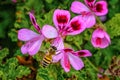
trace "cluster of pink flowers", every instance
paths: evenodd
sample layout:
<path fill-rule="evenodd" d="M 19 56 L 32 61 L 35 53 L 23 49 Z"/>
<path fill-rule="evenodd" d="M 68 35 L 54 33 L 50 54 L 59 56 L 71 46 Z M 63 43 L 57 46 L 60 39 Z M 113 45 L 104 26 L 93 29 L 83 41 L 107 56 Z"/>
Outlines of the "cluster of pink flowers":
<path fill-rule="evenodd" d="M 71 5 L 71 11 L 80 15 L 73 17 L 74 18 L 70 19 L 70 12 L 67 10 L 56 9 L 54 12 L 53 17 L 53 22 L 55 27 L 54 27 L 50 25 L 44 25 L 41 30 L 39 26 L 37 23 L 33 13 L 29 12 L 30 19 L 33 25 L 38 32 L 38 34 L 28 29 L 20 29 L 18 32 L 18 39 L 26 42 L 21 48 L 21 52 L 24 54 L 28 53 L 30 55 L 35 55 L 39 50 L 44 39 L 53 39 L 53 41 L 51 44 L 51 45 L 56 47 L 58 51 L 53 57 L 53 62 L 58 62 L 59 60 L 63 68 L 66 72 L 70 71 L 70 63 L 75 70 L 79 70 L 83 68 L 84 67 L 84 63 L 83 62 L 79 57 L 85 57 L 92 56 L 92 55 L 89 50 L 84 50 L 74 51 L 73 49 L 69 48 L 65 48 L 64 43 L 64 39 L 67 35 L 71 35 L 73 36 L 82 33 L 85 29 L 90 28 L 96 24 L 96 18 L 94 17 L 99 16 L 106 15 L 108 11 L 107 7 L 107 3 L 104 1 L 95 2 L 97 1 L 95 0 L 84 0 L 86 5 L 86 6 L 82 3 L 78 1 L 74 1 Z M 110 38 L 108 34 L 101 28 L 97 28 L 93 33 L 92 35 L 91 42 L 94 47 L 101 48 L 106 48 L 110 43 Z"/>

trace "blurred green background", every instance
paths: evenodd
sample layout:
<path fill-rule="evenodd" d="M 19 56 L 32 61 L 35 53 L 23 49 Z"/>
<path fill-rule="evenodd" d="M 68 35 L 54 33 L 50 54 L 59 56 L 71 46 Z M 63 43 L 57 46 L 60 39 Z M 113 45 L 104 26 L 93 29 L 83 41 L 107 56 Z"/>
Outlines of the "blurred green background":
<path fill-rule="evenodd" d="M 86 58 L 82 58 L 85 64 L 85 68 L 79 71 L 75 71 L 73 68 L 69 73 L 65 73 L 59 64 L 51 64 L 47 69 L 41 68 L 40 63 L 40 62 L 42 58 L 40 57 L 45 54 L 41 52 L 40 52 L 31 58 L 31 57 L 27 55 L 23 55 L 20 51 L 20 48 L 23 43 L 17 39 L 17 31 L 22 28 L 26 28 L 31 29 L 35 31 L 35 30 L 30 21 L 28 14 L 29 11 L 34 11 L 37 21 L 41 28 L 44 24 L 49 24 L 54 26 L 52 20 L 53 11 L 58 8 L 61 9 L 65 9 L 70 10 L 70 7 L 71 3 L 75 0 L 16 0 L 16 3 L 11 0 L 0 0 L 0 80 L 120 80 L 119 75 L 120 77 L 120 64 L 117 63 L 120 61 L 119 57 L 120 51 L 120 5 L 120 0 L 107 0 L 108 4 L 109 13 L 106 16 L 106 21 L 102 22 L 105 26 L 107 31 L 111 38 L 111 45 L 108 47 L 104 49 L 99 49 L 93 48 L 93 47 L 90 42 L 91 35 L 93 31 L 93 29 L 89 29 L 83 32 L 82 34 L 74 36 L 69 36 L 65 39 L 65 43 L 73 47 L 75 50 L 86 49 L 90 50 L 93 55 L 92 57 Z M 111 73 L 110 71 L 108 76 L 108 74 L 100 73 L 99 68 L 101 68 L 105 71 L 109 69 L 111 70 Z M 49 48 L 49 43 L 43 43 L 42 47 L 41 49 L 45 50 Z M 98 73 L 105 76 L 101 78 L 96 77 Z M 75 16 L 75 14 L 70 11 L 71 13 L 71 17 Z M 82 0 L 78 0 L 82 2 L 84 1 Z M 20 60 L 24 60 L 25 61 L 20 61 Z M 115 67 L 112 66 L 113 65 L 115 65 Z M 19 63 L 22 62 L 24 63 Z"/>

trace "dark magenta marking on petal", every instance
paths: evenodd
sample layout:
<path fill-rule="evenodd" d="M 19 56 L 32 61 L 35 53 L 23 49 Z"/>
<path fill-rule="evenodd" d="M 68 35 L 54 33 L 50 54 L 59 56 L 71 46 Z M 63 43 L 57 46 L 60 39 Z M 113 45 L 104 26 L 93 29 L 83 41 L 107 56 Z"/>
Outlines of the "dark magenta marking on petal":
<path fill-rule="evenodd" d="M 62 24 L 67 23 L 68 19 L 66 15 L 57 15 L 57 19 L 58 23 L 61 23 L 59 24 L 64 23 Z"/>
<path fill-rule="evenodd" d="M 71 26 L 73 30 L 79 30 L 81 27 L 81 25 L 78 21 L 78 20 L 71 22 Z"/>
<path fill-rule="evenodd" d="M 65 52 L 70 52 L 74 50 L 71 49 L 64 49 Z"/>
<path fill-rule="evenodd" d="M 97 4 L 96 6 L 96 10 L 97 12 L 101 12 L 103 9 L 103 8 L 102 4 Z"/>
<path fill-rule="evenodd" d="M 32 22 L 35 26 L 36 24 L 36 22 L 34 18 L 32 16 L 31 20 L 32 18 Z"/>
<path fill-rule="evenodd" d="M 102 41 L 101 38 L 97 38 L 96 40 L 96 44 L 99 45 L 101 45 Z"/>
<path fill-rule="evenodd" d="M 86 0 L 89 2 L 93 2 L 95 0 Z"/>
<path fill-rule="evenodd" d="M 36 28 L 39 33 L 40 31 L 40 27 L 37 23 L 36 25 Z"/>
<path fill-rule="evenodd" d="M 84 52 L 79 52 L 78 55 L 83 56 L 87 53 Z"/>

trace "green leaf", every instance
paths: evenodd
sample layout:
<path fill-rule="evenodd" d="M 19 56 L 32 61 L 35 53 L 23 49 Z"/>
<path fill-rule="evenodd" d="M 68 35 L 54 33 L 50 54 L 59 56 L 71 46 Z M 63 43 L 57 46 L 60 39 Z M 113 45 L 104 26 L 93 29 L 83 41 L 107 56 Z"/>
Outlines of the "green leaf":
<path fill-rule="evenodd" d="M 28 76 L 26 75 L 30 74 L 30 72 L 31 72 L 29 68 L 24 66 L 18 66 L 16 70 L 16 77 L 18 78 L 22 78 L 24 76 Z"/>
<path fill-rule="evenodd" d="M 49 11 L 48 13 L 44 14 L 44 19 L 40 18 L 37 19 L 38 24 L 42 27 L 46 24 L 51 25 L 52 27 L 53 21 L 53 10 Z M 54 26 L 54 25 L 53 24 L 53 26 Z"/>
<path fill-rule="evenodd" d="M 12 29 L 8 34 L 8 35 L 12 40 L 13 42 L 17 42 L 18 38 L 17 40 L 17 31 L 14 29 Z"/>
<path fill-rule="evenodd" d="M 46 0 L 47 3 L 52 3 L 54 1 L 52 0 Z"/>
<path fill-rule="evenodd" d="M 117 36 L 120 36 L 120 14 L 116 14 L 114 17 L 107 22 L 105 24 L 106 28 L 107 26 L 107 31 L 109 34 L 111 38 L 113 38 Z"/>
<path fill-rule="evenodd" d="M 9 54 L 9 52 L 8 48 L 3 48 L 5 49 L 0 50 L 0 64 L 1 64 L 3 59 Z"/>

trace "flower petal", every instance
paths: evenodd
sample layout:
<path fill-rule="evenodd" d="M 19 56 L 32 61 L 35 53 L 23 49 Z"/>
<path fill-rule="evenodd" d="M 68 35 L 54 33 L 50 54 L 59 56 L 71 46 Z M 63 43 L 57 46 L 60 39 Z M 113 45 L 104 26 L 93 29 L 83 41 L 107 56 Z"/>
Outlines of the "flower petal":
<path fill-rule="evenodd" d="M 39 36 L 40 35 L 36 33 L 31 30 L 27 29 L 20 29 L 18 32 L 18 39 L 24 41 L 26 41 L 30 40 L 35 37 Z"/>
<path fill-rule="evenodd" d="M 26 48 L 24 44 L 21 48 L 21 52 L 24 54 L 26 54 L 28 52 L 28 48 L 27 47 Z"/>
<path fill-rule="evenodd" d="M 81 16 L 81 18 L 80 19 L 84 21 L 86 25 L 86 28 L 90 28 L 94 26 L 96 24 L 96 20 L 94 15 L 90 14 L 90 15 Z"/>
<path fill-rule="evenodd" d="M 35 28 L 38 32 L 40 32 L 40 28 L 36 21 L 36 20 L 32 12 L 29 12 L 29 16 L 32 23 Z"/>
<path fill-rule="evenodd" d="M 55 53 L 57 54 L 53 56 L 53 62 L 58 62 L 63 56 L 63 54 L 61 53 Z"/>
<path fill-rule="evenodd" d="M 102 16 L 107 14 L 108 13 L 107 2 L 105 1 L 100 1 L 96 3 L 95 6 L 95 11 L 94 11 L 97 16 Z"/>
<path fill-rule="evenodd" d="M 29 53 L 29 55 L 33 55 L 37 53 L 39 51 L 41 44 L 44 39 L 43 35 L 39 36 L 41 37 L 36 37 L 27 42 L 26 44 L 21 47 L 21 52 L 24 54 Z"/>
<path fill-rule="evenodd" d="M 102 29 L 99 28 L 95 30 L 92 35 L 91 42 L 94 47 L 105 48 L 111 43 L 109 35 Z"/>
<path fill-rule="evenodd" d="M 88 50 L 81 50 L 76 52 L 77 54 L 77 56 L 84 57 L 92 56 L 91 52 Z"/>
<path fill-rule="evenodd" d="M 68 35 L 74 35 L 79 34 L 85 30 L 86 26 L 84 22 L 83 21 L 82 19 L 81 21 L 81 16 L 77 16 L 73 18 L 70 22 L 67 28 L 66 29 Z"/>
<path fill-rule="evenodd" d="M 39 50 L 41 46 L 43 40 L 45 39 L 43 35 L 41 35 L 38 39 L 37 41 L 33 42 L 33 43 L 29 49 L 28 50 L 29 55 L 35 55 Z"/>
<path fill-rule="evenodd" d="M 56 9 L 54 12 L 53 19 L 54 24 L 58 30 L 62 30 L 68 23 L 70 19 L 70 15 L 69 11 L 65 10 Z"/>
<path fill-rule="evenodd" d="M 107 39 L 108 38 L 103 38 L 102 41 L 101 46 L 100 44 L 99 48 L 104 48 L 108 47 L 110 43 L 109 42 Z"/>
<path fill-rule="evenodd" d="M 80 14 L 84 12 L 85 13 L 90 12 L 90 10 L 82 3 L 78 1 L 74 1 L 73 3 L 72 1 L 71 7 L 71 11 L 75 13 Z"/>
<path fill-rule="evenodd" d="M 84 67 L 84 63 L 83 62 L 79 57 L 74 55 L 70 53 L 69 52 L 69 57 L 70 63 L 75 70 L 79 70 L 83 68 Z"/>
<path fill-rule="evenodd" d="M 54 45 L 57 49 L 58 50 L 64 49 L 64 43 L 62 38 L 60 37 L 56 37 L 58 38 L 55 38 L 52 44 L 53 47 Z"/>
<path fill-rule="evenodd" d="M 97 0 L 84 0 L 86 5 L 89 5 L 87 6 L 92 7 L 96 1 Z"/>
<path fill-rule="evenodd" d="M 106 31 L 104 34 L 109 43 L 111 43 L 110 37 L 107 33 Z"/>
<path fill-rule="evenodd" d="M 55 38 L 59 35 L 58 34 L 57 30 L 53 27 L 49 25 L 44 25 L 42 29 L 42 34 L 47 38 Z"/>
<path fill-rule="evenodd" d="M 97 38 L 92 38 L 91 41 L 92 45 L 97 48 L 105 48 L 110 44 L 106 38 L 100 38 L 100 42 L 99 43 L 95 41 L 97 41 Z"/>
<path fill-rule="evenodd" d="M 69 56 L 65 53 L 63 53 L 63 56 L 61 60 L 61 64 L 63 68 L 65 71 L 65 72 L 69 72 L 70 70 L 70 63 L 68 57 Z"/>
<path fill-rule="evenodd" d="M 94 31 L 92 34 L 92 38 L 98 37 L 101 38 L 105 37 L 104 36 L 104 34 L 103 29 L 98 28 L 95 30 Z"/>

